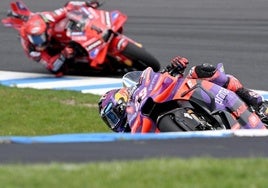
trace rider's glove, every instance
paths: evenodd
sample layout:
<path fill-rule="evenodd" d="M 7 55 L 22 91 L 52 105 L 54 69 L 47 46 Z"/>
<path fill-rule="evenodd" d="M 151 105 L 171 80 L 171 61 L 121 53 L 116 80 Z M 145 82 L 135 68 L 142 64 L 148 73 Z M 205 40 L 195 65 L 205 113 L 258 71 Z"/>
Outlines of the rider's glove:
<path fill-rule="evenodd" d="M 184 70 L 187 66 L 189 63 L 188 59 L 185 58 L 180 56 L 177 56 L 171 60 L 171 65 L 173 69 L 176 69 L 180 71 L 182 70 L 183 72 Z"/>
<path fill-rule="evenodd" d="M 171 64 L 169 65 L 162 71 L 160 72 L 168 72 L 170 75 L 175 76 L 180 75 L 178 74 L 183 74 L 183 73 L 185 69 L 189 63 L 188 59 L 185 58 L 180 56 L 178 56 L 174 57 L 171 61 Z"/>
<path fill-rule="evenodd" d="M 29 54 L 29 55 L 34 61 L 39 62 L 41 58 L 41 53 L 36 51 L 31 51 Z"/>

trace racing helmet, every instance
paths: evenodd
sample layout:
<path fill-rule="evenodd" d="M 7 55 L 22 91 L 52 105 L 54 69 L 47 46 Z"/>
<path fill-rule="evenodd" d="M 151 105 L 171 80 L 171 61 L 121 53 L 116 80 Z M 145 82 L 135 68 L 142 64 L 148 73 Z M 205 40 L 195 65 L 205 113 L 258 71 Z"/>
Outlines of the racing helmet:
<path fill-rule="evenodd" d="M 38 50 L 44 50 L 47 44 L 47 25 L 45 21 L 42 17 L 42 16 L 38 14 L 35 14 L 31 16 L 26 23 L 25 28 L 25 32 L 31 44 L 33 44 L 36 48 Z"/>
<path fill-rule="evenodd" d="M 98 104 L 99 106 L 99 113 L 101 117 L 106 124 L 112 131 L 117 132 L 130 132 L 130 129 L 127 120 L 127 114 L 126 109 L 128 98 L 128 92 L 126 88 L 121 88 L 123 89 L 114 89 L 107 92 L 101 97 Z"/>

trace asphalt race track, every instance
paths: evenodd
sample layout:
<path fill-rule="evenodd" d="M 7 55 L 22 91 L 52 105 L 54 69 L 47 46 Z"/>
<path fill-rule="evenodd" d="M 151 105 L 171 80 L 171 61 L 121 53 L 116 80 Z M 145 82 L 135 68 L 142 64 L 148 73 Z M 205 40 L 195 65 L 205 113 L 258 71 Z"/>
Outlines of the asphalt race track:
<path fill-rule="evenodd" d="M 137 141 L 131 141 L 109 142 L 105 143 L 101 142 L 91 143 L 80 143 L 58 144 L 1 144 L 0 149 L 1 153 L 0 158 L 0 164 L 9 163 L 33 163 L 56 162 L 73 162 L 77 163 L 86 162 L 109 161 L 145 159 L 145 158 L 174 157 L 186 158 L 199 157 L 233 158 L 240 157 L 268 157 L 267 146 L 268 137 L 261 137 L 243 138 L 233 137 L 231 138 L 191 138 L 185 139 L 163 140 Z"/>
<path fill-rule="evenodd" d="M 102 8 L 108 10 L 117 9 L 127 14 L 129 18 L 125 27 L 125 34 L 142 43 L 146 48 L 150 52 L 160 60 L 164 67 L 172 57 L 179 55 L 187 57 L 192 65 L 207 62 L 214 64 L 223 62 L 227 73 L 234 74 L 249 88 L 261 90 L 268 90 L 267 78 L 268 44 L 268 1 L 260 0 L 251 1 L 247 0 L 168 0 L 164 1 L 156 0 L 137 1 L 129 0 L 108 0 Z M 107 143 L 55 144 L 33 144 L 29 145 L 5 144 L 0 144 L 0 162 L 33 162 L 66 161 L 80 162 L 89 161 L 144 158 L 157 156 L 190 157 L 208 156 L 219 157 L 245 157 L 268 156 L 268 151 L 266 145 L 267 137 L 251 138 L 242 138 L 204 139 L 181 139 L 162 141 L 127 141 Z M 42 66 L 28 60 L 25 56 L 20 46 L 16 31 L 0 25 L 0 42 L 1 70 L 42 73 L 48 73 Z M 63 0 L 51 1 L 53 0 L 39 1 L 24 0 L 27 6 L 34 11 L 53 10 L 62 6 L 67 2 Z M 10 0 L 0 1 L 0 17 L 4 17 L 9 7 Z"/>

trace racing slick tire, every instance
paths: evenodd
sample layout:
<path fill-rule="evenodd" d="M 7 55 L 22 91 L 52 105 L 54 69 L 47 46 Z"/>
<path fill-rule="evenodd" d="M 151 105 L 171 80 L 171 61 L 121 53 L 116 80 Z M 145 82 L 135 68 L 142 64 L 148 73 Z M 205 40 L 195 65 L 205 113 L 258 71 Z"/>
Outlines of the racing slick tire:
<path fill-rule="evenodd" d="M 147 67 L 151 67 L 155 72 L 159 71 L 161 67 L 159 62 L 156 58 L 146 51 L 144 47 L 140 47 L 134 44 L 129 42 L 125 49 L 122 52 L 123 55 L 134 61 L 132 67 L 137 69 L 138 70 L 143 70 L 147 68 Z"/>
<path fill-rule="evenodd" d="M 171 114 L 167 114 L 167 115 L 162 116 L 160 120 L 158 122 L 158 128 L 160 131 L 161 132 L 182 132 L 186 130 L 182 130 L 184 129 L 180 127 L 175 123 Z"/>

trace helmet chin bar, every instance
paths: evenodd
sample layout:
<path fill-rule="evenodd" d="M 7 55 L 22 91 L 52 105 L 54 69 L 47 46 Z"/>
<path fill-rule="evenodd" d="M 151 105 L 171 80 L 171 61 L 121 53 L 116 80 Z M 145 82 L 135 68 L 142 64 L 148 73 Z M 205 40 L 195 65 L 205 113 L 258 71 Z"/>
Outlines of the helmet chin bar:
<path fill-rule="evenodd" d="M 44 51 L 46 49 L 47 45 L 45 42 L 45 44 L 41 46 L 37 46 L 34 48 L 38 51 Z"/>

